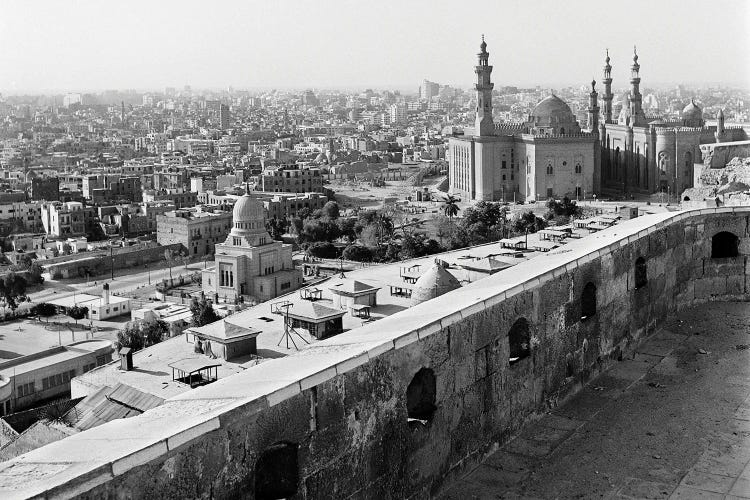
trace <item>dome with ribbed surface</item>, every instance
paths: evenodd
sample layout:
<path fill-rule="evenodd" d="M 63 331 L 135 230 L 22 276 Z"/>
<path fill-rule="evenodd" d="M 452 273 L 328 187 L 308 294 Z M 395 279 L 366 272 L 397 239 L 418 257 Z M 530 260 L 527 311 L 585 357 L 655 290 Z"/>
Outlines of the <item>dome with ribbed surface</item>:
<path fill-rule="evenodd" d="M 560 98 L 552 94 L 547 97 L 538 103 L 534 109 L 532 115 L 534 119 L 535 123 L 549 124 L 565 123 L 569 123 L 576 120 L 569 106 Z"/>
<path fill-rule="evenodd" d="M 412 294 L 412 305 L 416 305 L 461 287 L 459 281 L 448 271 L 442 266 L 436 263 L 431 267 L 416 281 Z"/>

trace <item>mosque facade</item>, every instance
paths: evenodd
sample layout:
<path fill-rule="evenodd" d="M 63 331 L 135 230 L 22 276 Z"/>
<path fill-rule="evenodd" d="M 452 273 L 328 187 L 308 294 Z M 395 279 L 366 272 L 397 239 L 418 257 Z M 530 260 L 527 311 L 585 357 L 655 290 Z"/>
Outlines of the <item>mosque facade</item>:
<path fill-rule="evenodd" d="M 681 119 L 668 121 L 659 116 L 645 114 L 641 94 L 638 55 L 634 52 L 629 91 L 622 97 L 623 106 L 618 116 L 614 117 L 610 59 L 607 53 L 603 79 L 604 89 L 601 109 L 595 80 L 591 83 L 585 128 L 580 126 L 570 108 L 563 100 L 553 94 L 540 101 L 525 122 L 494 124 L 492 116 L 492 66 L 488 64 L 487 43 L 482 39 L 477 66 L 475 127 L 465 129 L 464 135 L 450 138 L 448 151 L 450 192 L 466 201 L 530 201 L 567 196 L 574 200 L 594 195 L 623 196 L 661 192 L 679 193 L 693 186 L 694 164 L 702 161 L 700 144 L 746 140 L 746 133 L 741 127 L 725 128 L 723 112 L 719 113 L 717 126 L 707 126 L 699 106 L 693 100 L 683 110 Z"/>
<path fill-rule="evenodd" d="M 475 86 L 477 97 L 475 128 L 466 130 L 463 136 L 449 138 L 449 165 L 450 191 L 467 201 L 526 201 L 567 196 L 573 199 L 589 196 L 600 189 L 599 173 L 599 142 L 596 127 L 593 132 L 582 130 L 569 106 L 557 96 L 551 95 L 539 102 L 526 122 L 495 124 L 492 117 L 492 94 L 493 84 L 490 77 L 493 67 L 488 64 L 487 43 L 482 39 L 476 68 L 477 82 Z"/>
<path fill-rule="evenodd" d="M 233 210 L 233 227 L 224 242 L 215 246 L 215 265 L 202 272 L 202 290 L 207 296 L 226 301 L 250 301 L 259 302 L 269 300 L 299 288 L 303 284 L 302 270 L 294 268 L 292 260 L 292 246 L 272 239 L 266 228 L 263 202 L 247 193 L 236 201 Z"/>
<path fill-rule="evenodd" d="M 634 48 L 629 91 L 622 97 L 622 106 L 618 116 L 614 117 L 610 58 L 608 52 L 605 61 L 603 80 L 602 113 L 598 134 L 601 142 L 601 184 L 603 195 L 616 195 L 651 194 L 657 192 L 678 194 L 694 185 L 695 163 L 702 163 L 700 144 L 746 140 L 746 134 L 742 128 L 725 128 L 723 111 L 719 112 L 716 126 L 706 126 L 701 109 L 693 100 L 683 109 L 679 120 L 665 120 L 662 116 L 644 113 L 640 88 L 640 66 L 637 53 Z"/>

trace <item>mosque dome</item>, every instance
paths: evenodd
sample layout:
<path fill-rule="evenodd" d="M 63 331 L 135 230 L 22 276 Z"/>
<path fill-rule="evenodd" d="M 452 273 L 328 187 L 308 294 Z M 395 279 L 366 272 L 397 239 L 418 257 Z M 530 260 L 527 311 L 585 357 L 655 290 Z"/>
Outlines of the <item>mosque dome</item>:
<path fill-rule="evenodd" d="M 236 201 L 233 210 L 233 219 L 234 223 L 241 222 L 252 222 L 265 219 L 263 202 L 247 194 L 245 194 Z"/>
<path fill-rule="evenodd" d="M 574 122 L 575 118 L 569 106 L 561 99 L 553 94 L 551 94 L 537 104 L 532 113 L 535 123 L 567 123 Z"/>
<path fill-rule="evenodd" d="M 436 262 L 416 281 L 412 294 L 412 305 L 416 305 L 461 287 L 459 281 L 447 270 Z"/>
<path fill-rule="evenodd" d="M 686 125 L 691 126 L 701 126 L 703 119 L 702 112 L 701 108 L 697 106 L 693 99 L 689 104 L 683 108 L 682 113 L 682 118 Z"/>

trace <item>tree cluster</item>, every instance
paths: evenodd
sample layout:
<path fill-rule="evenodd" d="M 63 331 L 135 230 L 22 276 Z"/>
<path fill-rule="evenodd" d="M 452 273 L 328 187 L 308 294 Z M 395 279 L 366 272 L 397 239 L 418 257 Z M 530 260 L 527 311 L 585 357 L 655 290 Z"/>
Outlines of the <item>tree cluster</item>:
<path fill-rule="evenodd" d="M 530 210 L 510 218 L 510 212 L 507 206 L 499 203 L 481 201 L 472 207 L 465 209 L 463 218 L 456 222 L 448 217 L 439 217 L 436 223 L 436 232 L 441 245 L 449 249 L 456 249 L 496 241 L 502 239 L 539 231 L 547 226 L 547 222 L 543 219 L 538 217 Z"/>
<path fill-rule="evenodd" d="M 192 314 L 191 326 L 196 327 L 200 327 L 217 321 L 221 318 L 215 312 L 211 303 L 205 298 L 200 299 L 194 298 L 191 303 L 190 309 Z"/>
<path fill-rule="evenodd" d="M 544 216 L 547 221 L 554 220 L 558 225 L 567 224 L 571 219 L 580 218 L 582 215 L 582 208 L 578 206 L 576 202 L 571 200 L 566 196 L 560 201 L 553 199 L 548 200 L 547 205 L 547 211 Z"/>
<path fill-rule="evenodd" d="M 117 339 L 115 342 L 115 346 L 118 351 L 123 347 L 128 347 L 135 351 L 142 349 L 161 342 L 168 335 L 169 329 L 168 324 L 161 320 L 154 320 L 132 323 L 127 323 L 125 327 L 117 333 Z"/>
<path fill-rule="evenodd" d="M 11 271 L 3 277 L 3 278 L 0 282 L 0 299 L 2 302 L 3 307 L 8 307 L 14 311 L 17 309 L 20 302 L 27 300 L 26 291 L 27 284 L 25 279 Z"/>

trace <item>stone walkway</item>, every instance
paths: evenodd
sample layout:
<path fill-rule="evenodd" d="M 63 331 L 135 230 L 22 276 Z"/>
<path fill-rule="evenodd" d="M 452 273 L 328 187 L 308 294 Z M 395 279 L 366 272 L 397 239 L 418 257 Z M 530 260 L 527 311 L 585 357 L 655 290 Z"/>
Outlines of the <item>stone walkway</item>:
<path fill-rule="evenodd" d="M 524 428 L 521 433 L 443 494 L 444 499 L 545 498 L 750 499 L 750 347 L 750 303 L 714 303 L 697 307 L 669 320 L 663 329 L 643 343 L 632 358 L 622 361 L 594 380 L 565 404 Z"/>

